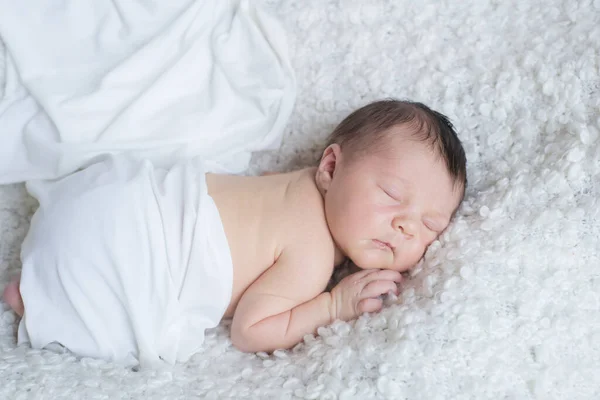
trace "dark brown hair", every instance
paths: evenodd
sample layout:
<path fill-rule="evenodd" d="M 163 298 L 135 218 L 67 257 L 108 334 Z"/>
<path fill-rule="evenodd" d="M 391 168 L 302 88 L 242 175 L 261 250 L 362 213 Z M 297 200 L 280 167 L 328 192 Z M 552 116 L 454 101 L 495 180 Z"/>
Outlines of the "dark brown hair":
<path fill-rule="evenodd" d="M 388 134 L 391 128 L 398 125 L 405 125 L 409 126 L 415 138 L 429 143 L 443 159 L 451 176 L 457 184 L 462 185 L 463 193 L 467 186 L 466 165 L 466 158 L 464 148 L 456 133 L 452 124 L 446 116 L 418 102 L 385 99 L 371 103 L 356 110 L 346 117 L 334 130 L 328 138 L 327 146 L 337 143 L 344 149 L 348 149 L 352 152 L 363 152 L 382 142 L 380 139 Z"/>

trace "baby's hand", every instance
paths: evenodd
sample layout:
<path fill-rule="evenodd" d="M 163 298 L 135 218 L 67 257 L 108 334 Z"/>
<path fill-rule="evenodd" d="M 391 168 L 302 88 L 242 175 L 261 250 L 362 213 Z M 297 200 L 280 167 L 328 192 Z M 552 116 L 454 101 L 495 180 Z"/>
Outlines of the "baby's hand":
<path fill-rule="evenodd" d="M 384 301 L 379 297 L 391 291 L 398 296 L 398 290 L 397 283 L 401 281 L 401 275 L 398 271 L 373 269 L 374 270 L 362 270 L 348 276 L 343 279 L 331 290 L 333 319 L 340 319 L 346 321 L 357 317 L 365 312 L 375 312 L 381 310 Z"/>

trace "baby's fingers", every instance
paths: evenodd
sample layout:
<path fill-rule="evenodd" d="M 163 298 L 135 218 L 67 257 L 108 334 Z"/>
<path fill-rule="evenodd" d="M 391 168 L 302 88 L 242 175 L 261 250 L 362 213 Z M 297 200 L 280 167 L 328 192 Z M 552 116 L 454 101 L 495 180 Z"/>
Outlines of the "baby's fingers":
<path fill-rule="evenodd" d="M 399 282 L 402 280 L 402 276 L 400 272 L 392 270 L 379 270 L 364 277 L 365 280 L 386 280 L 390 281 Z"/>
<path fill-rule="evenodd" d="M 380 311 L 383 305 L 383 301 L 381 299 L 373 298 L 368 298 L 360 301 L 357 306 L 359 313 L 369 312 L 369 313 L 373 312 L 377 312 Z"/>
<path fill-rule="evenodd" d="M 363 289 L 360 294 L 360 298 L 374 298 L 387 293 L 391 290 L 394 294 L 398 295 L 398 288 L 395 282 L 388 280 L 374 280 L 376 281 L 369 282 Z"/>

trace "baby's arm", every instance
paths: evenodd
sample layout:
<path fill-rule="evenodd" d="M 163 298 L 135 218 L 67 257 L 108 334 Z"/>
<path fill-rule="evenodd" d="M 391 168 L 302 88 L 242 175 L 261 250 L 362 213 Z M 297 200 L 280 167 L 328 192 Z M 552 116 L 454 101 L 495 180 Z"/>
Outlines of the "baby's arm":
<path fill-rule="evenodd" d="M 378 297 L 391 291 L 398 294 L 396 283 L 402 278 L 399 272 L 387 270 L 363 270 L 346 277 L 330 292 L 323 292 L 332 271 L 330 260 L 325 268 L 322 263 L 311 263 L 305 254 L 283 254 L 274 265 L 246 290 L 237 307 L 233 320 L 231 334 L 233 344 L 241 350 L 251 352 L 272 350 L 291 347 L 301 341 L 304 335 L 315 332 L 318 327 L 328 324 L 336 319 L 348 320 L 356 317 L 362 313 L 379 311 L 383 304 Z"/>
<path fill-rule="evenodd" d="M 336 317 L 332 311 L 332 299 L 330 293 L 324 291 L 332 270 L 332 261 L 326 262 L 289 251 L 282 254 L 275 263 L 256 280 L 246 291 L 238 303 L 233 319 L 231 330 L 232 343 L 241 350 L 250 352 L 261 351 L 271 351 L 281 348 L 289 348 L 301 341 L 304 335 L 315 332 L 317 327 L 329 324 Z"/>

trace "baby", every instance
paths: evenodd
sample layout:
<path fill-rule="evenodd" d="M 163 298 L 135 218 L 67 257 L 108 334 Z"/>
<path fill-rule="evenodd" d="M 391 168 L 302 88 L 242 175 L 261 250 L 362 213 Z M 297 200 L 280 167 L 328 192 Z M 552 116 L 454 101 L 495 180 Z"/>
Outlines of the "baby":
<path fill-rule="evenodd" d="M 232 318 L 231 342 L 245 353 L 292 347 L 318 328 L 337 319 L 350 320 L 365 312 L 378 312 L 382 307 L 381 294 L 396 293 L 401 274 L 415 265 L 432 242 L 446 229 L 463 198 L 466 185 L 466 157 L 449 119 L 419 103 L 384 99 L 354 111 L 335 128 L 317 167 L 261 176 L 241 176 L 204 173 L 206 166 L 197 160 L 162 171 L 142 161 L 117 158 L 102 161 L 50 185 L 40 184 L 27 188 L 41 201 L 22 249 L 23 269 L 21 279 L 6 286 L 3 299 L 22 317 L 18 338 L 39 348 L 56 341 L 78 354 L 121 361 L 131 354 L 139 362 L 184 361 L 200 349 L 205 329 L 215 326 L 223 318 Z M 341 280 L 330 292 L 324 291 L 335 267 L 348 258 L 362 270 Z"/>

